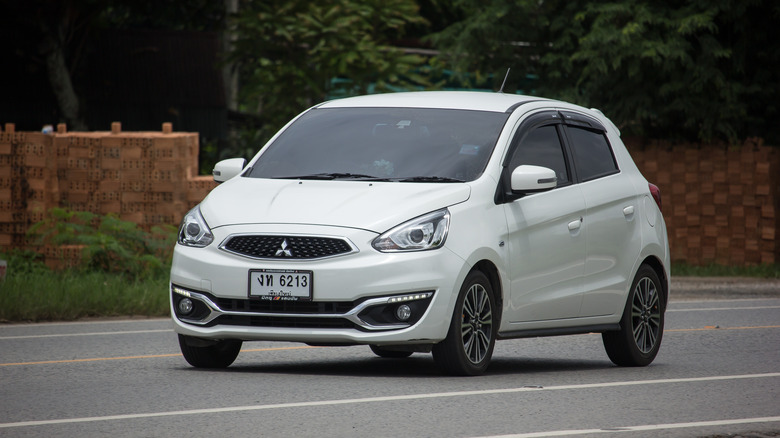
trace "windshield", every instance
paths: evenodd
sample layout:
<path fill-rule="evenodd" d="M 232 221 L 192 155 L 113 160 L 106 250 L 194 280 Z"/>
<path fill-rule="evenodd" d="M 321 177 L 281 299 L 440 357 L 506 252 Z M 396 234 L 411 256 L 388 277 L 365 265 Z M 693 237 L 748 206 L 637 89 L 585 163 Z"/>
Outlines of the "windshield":
<path fill-rule="evenodd" d="M 482 174 L 508 115 L 504 113 L 478 111 L 410 108 L 334 108 L 330 109 L 313 109 L 298 119 L 269 146 L 246 176 L 259 178 L 382 180 L 413 182 L 453 182 L 474 180 Z"/>

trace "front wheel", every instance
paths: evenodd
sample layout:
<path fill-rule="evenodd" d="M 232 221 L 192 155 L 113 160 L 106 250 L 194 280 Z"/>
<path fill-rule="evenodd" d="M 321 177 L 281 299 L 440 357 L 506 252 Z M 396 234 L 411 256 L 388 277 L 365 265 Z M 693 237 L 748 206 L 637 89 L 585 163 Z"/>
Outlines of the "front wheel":
<path fill-rule="evenodd" d="M 664 306 L 660 279 L 654 270 L 646 265 L 642 265 L 639 270 L 632 284 L 620 323 L 621 329 L 618 331 L 602 333 L 602 338 L 605 349 L 611 361 L 615 364 L 621 366 L 647 366 L 653 361 L 657 354 L 662 340 L 664 324 Z"/>
<path fill-rule="evenodd" d="M 466 278 L 460 290 L 447 336 L 443 341 L 433 346 L 432 352 L 434 360 L 445 372 L 455 375 L 480 375 L 487 369 L 492 355 L 496 336 L 497 326 L 494 320 L 495 302 L 492 287 L 487 277 L 481 271 L 472 271 Z"/>
<path fill-rule="evenodd" d="M 181 351 L 186 361 L 195 368 L 226 368 L 234 362 L 238 355 L 242 345 L 242 341 L 238 340 L 230 340 L 210 341 L 179 334 L 178 337 Z"/>

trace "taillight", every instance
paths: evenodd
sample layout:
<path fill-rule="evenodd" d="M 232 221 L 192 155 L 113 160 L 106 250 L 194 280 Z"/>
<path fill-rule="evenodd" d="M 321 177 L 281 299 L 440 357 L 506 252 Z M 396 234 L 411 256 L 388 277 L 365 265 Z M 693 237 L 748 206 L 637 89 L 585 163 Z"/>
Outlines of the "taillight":
<path fill-rule="evenodd" d="M 661 193 L 660 189 L 655 185 L 651 183 L 649 183 L 649 189 L 653 198 L 658 206 L 660 212 L 662 210 L 662 206 Z"/>

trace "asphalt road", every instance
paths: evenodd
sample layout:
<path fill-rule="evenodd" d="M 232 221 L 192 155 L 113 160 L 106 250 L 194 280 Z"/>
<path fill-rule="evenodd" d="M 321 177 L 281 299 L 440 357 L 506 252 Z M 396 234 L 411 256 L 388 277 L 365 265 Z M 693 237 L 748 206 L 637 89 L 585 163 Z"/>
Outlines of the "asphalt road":
<path fill-rule="evenodd" d="M 492 365 L 484 377 L 462 378 L 440 376 L 430 356 L 418 353 L 405 360 L 375 358 L 367 347 L 317 348 L 285 343 L 246 343 L 235 365 L 224 371 L 203 371 L 190 368 L 181 356 L 169 321 L 161 319 L 10 325 L 0 325 L 0 437 L 162 436 L 375 437 L 596 436 L 600 435 L 694 437 L 755 432 L 760 436 L 780 436 L 780 298 L 765 298 L 674 301 L 670 304 L 663 343 L 656 361 L 647 368 L 617 368 L 608 361 L 599 334 L 504 341 L 497 344 Z"/>

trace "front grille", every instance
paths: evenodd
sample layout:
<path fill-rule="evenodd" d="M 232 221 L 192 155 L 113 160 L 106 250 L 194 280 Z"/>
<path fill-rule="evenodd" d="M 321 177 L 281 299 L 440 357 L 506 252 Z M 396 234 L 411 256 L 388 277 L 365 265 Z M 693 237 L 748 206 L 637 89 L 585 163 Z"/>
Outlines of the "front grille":
<path fill-rule="evenodd" d="M 240 235 L 231 237 L 222 245 L 223 249 L 233 253 L 253 258 L 270 259 L 316 259 L 350 253 L 353 249 L 350 244 L 343 239 L 323 237 L 301 236 L 254 235 Z"/>

